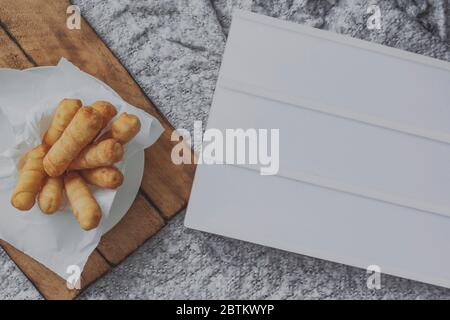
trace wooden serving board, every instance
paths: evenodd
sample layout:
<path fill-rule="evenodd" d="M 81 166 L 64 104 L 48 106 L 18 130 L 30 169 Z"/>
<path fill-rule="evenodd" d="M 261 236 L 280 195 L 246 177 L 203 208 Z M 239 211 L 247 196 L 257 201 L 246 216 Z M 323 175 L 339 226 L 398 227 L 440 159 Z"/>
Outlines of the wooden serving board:
<path fill-rule="evenodd" d="M 142 108 L 160 121 L 164 127 L 165 131 L 159 140 L 145 152 L 145 170 L 140 190 L 131 208 L 123 220 L 101 239 L 99 246 L 91 255 L 82 275 L 82 290 L 69 290 L 64 280 L 28 256 L 20 252 L 4 241 L 0 241 L 1 246 L 46 299 L 72 299 L 78 296 L 80 292 L 123 260 L 162 228 L 168 220 L 186 207 L 189 196 L 195 170 L 195 165 L 174 165 L 170 158 L 172 148 L 176 142 L 172 142 L 170 138 L 174 129 L 163 115 L 159 112 L 115 56 L 99 38 L 86 21 L 82 19 L 80 30 L 69 30 L 66 25 L 66 10 L 70 4 L 69 0 L 0 0 L 0 67 L 23 69 L 39 66 L 56 65 L 61 57 L 65 57 L 84 71 L 103 81 L 120 94 L 123 99 L 135 106 Z"/>

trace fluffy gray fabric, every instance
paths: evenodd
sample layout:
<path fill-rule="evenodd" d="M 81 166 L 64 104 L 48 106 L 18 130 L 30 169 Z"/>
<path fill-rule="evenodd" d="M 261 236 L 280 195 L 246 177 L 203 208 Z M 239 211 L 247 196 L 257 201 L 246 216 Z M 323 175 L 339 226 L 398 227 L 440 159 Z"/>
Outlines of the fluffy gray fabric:
<path fill-rule="evenodd" d="M 445 60 L 450 61 L 449 38 L 449 0 L 428 1 L 424 0 L 371 1 L 365 0 L 231 0 L 127 0 L 109 1 L 75 0 L 85 17 L 127 68 L 152 100 L 175 126 L 191 130 L 194 119 L 206 121 L 226 39 L 233 8 L 240 8 L 332 31 Z M 184 214 L 174 219 L 156 236 L 148 241 L 127 260 L 88 289 L 81 297 L 86 299 L 127 298 L 171 299 L 236 298 L 308 299 L 321 298 L 348 299 L 352 298 L 377 299 L 450 299 L 450 290 L 394 277 L 382 275 L 382 290 L 369 290 L 366 286 L 366 274 L 364 270 L 186 229 L 183 225 Z M 36 291 L 4 253 L 0 253 L 0 298 L 40 298 Z M 366 28 L 368 4 L 379 4 L 382 14 L 382 30 L 372 31 Z"/>

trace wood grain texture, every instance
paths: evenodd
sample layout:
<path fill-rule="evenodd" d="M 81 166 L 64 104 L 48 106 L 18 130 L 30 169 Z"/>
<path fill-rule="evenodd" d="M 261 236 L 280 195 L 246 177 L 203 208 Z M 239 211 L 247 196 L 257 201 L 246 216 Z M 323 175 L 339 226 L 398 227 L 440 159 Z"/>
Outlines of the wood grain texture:
<path fill-rule="evenodd" d="M 150 205 L 141 195 L 138 195 L 135 201 L 127 214 L 122 221 L 103 237 L 99 244 L 98 249 L 105 258 L 112 264 L 118 264 L 126 258 L 129 254 L 133 252 L 149 238 L 158 232 L 164 225 L 164 221 L 158 213 L 155 208 Z"/>
<path fill-rule="evenodd" d="M 0 67 L 19 69 L 24 69 L 29 68 L 34 66 L 26 57 L 19 47 L 17 46 L 0 26 Z"/>
<path fill-rule="evenodd" d="M 177 143 L 170 140 L 173 128 L 169 123 L 152 104 L 126 70 L 86 22 L 82 19 L 81 30 L 69 30 L 66 25 L 67 16 L 66 11 L 71 2 L 64 0 L 55 0 L 51 1 L 37 0 L 22 0 L 18 1 L 0 0 L 0 19 L 28 55 L 39 65 L 56 65 L 61 57 L 65 57 L 73 63 L 108 84 L 128 102 L 147 111 L 158 119 L 164 127 L 165 131 L 156 144 L 146 151 L 146 163 L 142 189 L 166 218 L 170 218 L 185 207 L 190 194 L 195 167 L 194 165 L 174 165 L 170 159 L 171 149 Z M 153 170 L 157 161 L 158 170 Z"/>
<path fill-rule="evenodd" d="M 150 237 L 160 230 L 165 223 L 163 218 L 169 219 L 186 207 L 189 196 L 195 169 L 194 165 L 177 166 L 172 163 L 170 156 L 172 148 L 176 143 L 169 140 L 174 129 L 153 105 L 127 71 L 98 37 L 88 24 L 82 19 L 81 30 L 69 30 L 66 26 L 66 11 L 69 1 L 65 0 L 22 0 L 18 1 L 0 0 L 0 67 L 23 69 L 35 66 L 54 65 L 64 56 L 80 68 L 106 83 L 121 95 L 123 99 L 133 105 L 140 107 L 154 116 L 163 124 L 165 131 L 157 143 L 145 151 L 146 158 L 144 174 L 141 190 L 132 207 L 123 220 L 102 238 L 98 248 L 91 256 L 82 275 L 82 290 L 111 269 L 110 265 L 118 264 Z M 1 246 L 42 294 L 46 299 L 73 299 L 81 292 L 77 290 L 68 290 L 64 280 L 31 258 L 4 242 L 0 242 Z"/>
<path fill-rule="evenodd" d="M 0 245 L 8 255 L 18 266 L 27 277 L 30 280 L 46 299 L 59 300 L 67 300 L 74 299 L 80 292 L 80 290 L 70 290 L 67 288 L 66 281 L 45 267 L 28 256 L 19 251 L 9 244 L 0 240 Z M 94 251 L 89 258 L 81 277 L 81 287 L 85 288 L 94 281 L 110 270 L 110 267 L 97 251 Z"/>

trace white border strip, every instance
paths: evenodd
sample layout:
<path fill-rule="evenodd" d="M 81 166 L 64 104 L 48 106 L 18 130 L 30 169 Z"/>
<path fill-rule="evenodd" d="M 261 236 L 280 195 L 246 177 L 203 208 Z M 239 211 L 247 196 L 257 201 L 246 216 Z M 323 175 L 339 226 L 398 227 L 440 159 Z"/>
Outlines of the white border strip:
<path fill-rule="evenodd" d="M 443 216 L 450 217 L 450 207 L 435 204 L 415 199 L 407 196 L 390 193 L 375 189 L 352 185 L 314 174 L 300 171 L 286 170 L 280 168 L 279 172 L 273 176 L 279 177 L 320 187 L 335 191 L 349 194 L 390 204 L 420 211 Z M 260 168 L 256 165 L 238 164 L 213 164 L 216 165 L 225 165 L 237 167 L 259 173 Z M 214 159 L 209 159 L 212 164 Z"/>
<path fill-rule="evenodd" d="M 399 122 L 352 111 L 344 108 L 340 108 L 310 100 L 302 97 L 290 95 L 289 93 L 277 91 L 225 78 L 221 78 L 217 86 L 223 89 L 267 99 L 287 104 L 293 106 L 305 109 L 335 116 L 360 122 L 375 126 L 392 130 L 443 143 L 450 144 L 450 134 L 442 132 L 430 130 L 403 124 Z"/>
<path fill-rule="evenodd" d="M 450 71 L 450 62 L 448 62 L 418 54 L 362 40 L 348 36 L 328 31 L 321 30 L 316 28 L 304 26 L 299 24 L 270 17 L 257 14 L 247 11 L 237 9 L 233 13 L 233 18 L 237 17 L 241 19 L 256 23 L 268 25 L 276 28 L 303 34 L 309 36 L 335 42 L 344 45 L 351 46 L 370 51 L 394 57 L 399 59 L 406 60 L 448 71 Z"/>

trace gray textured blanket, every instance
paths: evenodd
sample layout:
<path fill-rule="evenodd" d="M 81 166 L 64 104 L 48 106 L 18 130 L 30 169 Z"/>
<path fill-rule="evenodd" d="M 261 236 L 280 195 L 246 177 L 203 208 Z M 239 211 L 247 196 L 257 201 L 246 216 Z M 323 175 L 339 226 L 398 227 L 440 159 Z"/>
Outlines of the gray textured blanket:
<path fill-rule="evenodd" d="M 445 60 L 450 61 L 450 0 L 398 0 L 394 1 L 342 0 L 231 0 L 122 0 L 110 1 L 74 0 L 80 7 L 84 16 L 131 73 L 147 94 L 177 128 L 182 127 L 191 130 L 194 119 L 206 121 L 228 31 L 233 8 L 240 8 L 340 33 Z M 339 299 L 360 298 L 403 298 L 407 299 L 428 298 L 450 298 L 450 290 L 389 276 L 383 274 L 381 290 L 367 290 L 365 271 L 355 268 L 185 229 L 182 224 L 184 216 L 180 215 L 169 223 L 157 236 L 150 240 L 122 264 L 87 290 L 81 298 L 148 298 L 153 299 L 188 298 L 282 298 L 335 298 Z M 0 298 L 39 298 L 38 293 L 2 251 L 0 257 Z M 382 30 L 366 29 L 367 7 L 371 4 L 378 4 L 381 10 Z"/>

